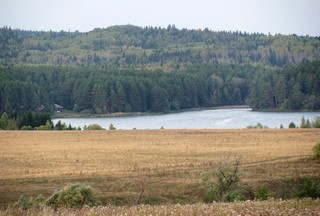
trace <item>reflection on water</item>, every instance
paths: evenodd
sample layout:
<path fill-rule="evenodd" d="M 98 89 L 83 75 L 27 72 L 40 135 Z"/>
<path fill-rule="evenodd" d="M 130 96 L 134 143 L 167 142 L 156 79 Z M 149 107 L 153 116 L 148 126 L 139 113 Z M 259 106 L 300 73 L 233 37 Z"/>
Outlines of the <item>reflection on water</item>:
<path fill-rule="evenodd" d="M 254 112 L 249 108 L 241 108 L 237 109 L 228 109 L 212 110 L 190 111 L 171 114 L 139 116 L 124 117 L 92 118 L 70 118 L 54 119 L 54 123 L 60 120 L 68 125 L 69 123 L 74 127 L 82 127 L 85 125 L 96 123 L 107 129 L 111 123 L 118 129 L 159 129 L 163 127 L 166 129 L 187 129 L 191 128 L 196 129 L 223 128 L 245 128 L 249 125 L 254 125 L 260 123 L 271 128 L 279 128 L 281 124 L 285 127 L 288 127 L 289 123 L 294 122 L 298 127 L 300 124 L 302 116 L 306 119 L 313 120 L 316 116 L 320 116 L 320 112 L 290 112 L 286 113 L 278 112 Z"/>

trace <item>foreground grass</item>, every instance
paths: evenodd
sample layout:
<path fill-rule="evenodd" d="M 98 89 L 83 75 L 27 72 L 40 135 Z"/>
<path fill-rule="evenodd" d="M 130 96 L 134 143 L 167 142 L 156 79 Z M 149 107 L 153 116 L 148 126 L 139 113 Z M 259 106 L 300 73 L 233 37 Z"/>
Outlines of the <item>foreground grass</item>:
<path fill-rule="evenodd" d="M 182 204 L 186 203 L 191 204 L 201 202 L 206 191 L 205 187 L 199 183 L 200 172 L 213 170 L 220 161 L 235 157 L 240 158 L 242 185 L 247 188 L 252 189 L 262 184 L 269 186 L 275 191 L 277 197 L 288 198 L 291 192 L 286 181 L 292 178 L 307 176 L 319 180 L 320 163 L 311 159 L 313 146 L 320 140 L 320 130 L 314 129 L 277 129 L 266 129 L 258 130 L 235 130 L 149 130 L 113 131 L 0 131 L 0 208 L 4 208 L 9 204 L 17 201 L 22 194 L 35 197 L 40 194 L 49 197 L 55 189 L 63 188 L 67 184 L 78 182 L 91 185 L 97 192 L 99 197 L 103 204 L 122 205 L 136 205 L 142 185 L 146 188 L 140 203 L 149 204 Z"/>
<path fill-rule="evenodd" d="M 87 215 L 144 215 L 179 215 L 183 216 L 194 215 L 199 215 L 203 216 L 208 215 L 280 215 L 320 215 L 320 200 L 303 199 L 301 200 L 281 200 L 275 201 L 271 200 L 265 201 L 250 201 L 234 203 L 197 204 L 183 205 L 178 204 L 174 205 L 158 205 L 154 206 L 146 205 L 124 206 L 121 207 L 113 206 L 92 207 L 94 208 L 85 207 L 81 209 L 64 209 L 66 208 L 55 210 L 49 208 L 22 210 L 21 209 L 9 208 L 5 211 L 0 211 L 0 215 L 43 215 L 47 216 L 64 215 L 78 216 Z"/>

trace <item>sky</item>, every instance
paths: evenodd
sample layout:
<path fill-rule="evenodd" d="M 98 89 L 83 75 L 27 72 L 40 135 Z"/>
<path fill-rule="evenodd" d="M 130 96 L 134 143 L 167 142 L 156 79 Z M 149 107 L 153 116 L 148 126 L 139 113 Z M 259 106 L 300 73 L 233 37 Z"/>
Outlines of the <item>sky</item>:
<path fill-rule="evenodd" d="M 166 28 L 169 24 L 173 24 L 179 29 L 185 28 L 190 29 L 201 29 L 208 28 L 214 31 L 239 31 L 251 33 L 255 32 L 269 34 L 294 34 L 301 35 L 320 36 L 320 0 L 0 0 L 0 27 L 8 26 L 14 29 L 54 31 L 74 31 L 87 32 L 97 28 L 105 28 L 116 25 L 123 25 L 130 24 L 143 27 L 149 26 Z"/>

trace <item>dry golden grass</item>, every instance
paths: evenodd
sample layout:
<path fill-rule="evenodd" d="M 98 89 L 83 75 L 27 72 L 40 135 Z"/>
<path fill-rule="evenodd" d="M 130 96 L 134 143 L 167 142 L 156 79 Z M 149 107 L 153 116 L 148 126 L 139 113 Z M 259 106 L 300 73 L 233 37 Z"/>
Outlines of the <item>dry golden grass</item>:
<path fill-rule="evenodd" d="M 62 216 L 86 216 L 109 215 L 116 216 L 120 215 L 135 216 L 140 215 L 171 216 L 169 215 L 178 216 L 194 216 L 198 215 L 202 216 L 225 215 L 244 215 L 248 216 L 267 215 L 311 215 L 313 216 L 320 215 L 320 200 L 303 199 L 301 200 L 287 200 L 283 201 L 281 200 L 273 201 L 273 200 L 253 202 L 251 201 L 232 203 L 195 204 L 187 205 L 158 205 L 154 206 L 146 205 L 124 206 L 119 207 L 113 206 L 91 207 L 85 207 L 81 209 L 69 209 L 63 208 L 56 211 L 47 207 L 40 209 L 29 209 L 24 211 L 20 209 L 8 209 L 5 211 L 0 211 L 0 216 L 11 215 L 9 216 L 22 215 L 38 215 L 53 216 L 57 215 Z"/>
<path fill-rule="evenodd" d="M 214 168 L 220 160 L 224 161 L 230 158 L 240 157 L 243 181 L 249 184 L 265 180 L 273 180 L 292 177 L 299 175 L 317 176 L 320 169 L 319 164 L 308 160 L 312 154 L 312 148 L 320 139 L 320 130 L 314 129 L 260 129 L 235 129 L 233 130 L 143 130 L 119 131 L 0 131 L 0 203 L 11 202 L 17 200 L 21 194 L 36 196 L 40 193 L 47 195 L 51 194 L 55 188 L 60 188 L 71 182 L 84 182 L 90 184 L 99 191 L 99 196 L 107 202 L 115 202 L 126 197 L 134 197 L 139 194 L 140 182 L 143 181 L 146 185 L 146 194 L 158 200 L 167 201 L 168 197 L 178 200 L 189 196 L 192 202 L 197 202 L 203 190 L 199 184 L 199 176 L 200 172 Z"/>

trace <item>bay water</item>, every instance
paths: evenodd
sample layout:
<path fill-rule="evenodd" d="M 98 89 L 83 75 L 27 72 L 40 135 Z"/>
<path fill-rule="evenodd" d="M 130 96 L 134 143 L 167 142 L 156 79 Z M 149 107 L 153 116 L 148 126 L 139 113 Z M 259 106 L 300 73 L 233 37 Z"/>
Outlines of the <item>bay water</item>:
<path fill-rule="evenodd" d="M 250 125 L 255 125 L 259 123 L 270 128 L 279 128 L 281 124 L 286 128 L 287 128 L 290 122 L 294 122 L 296 126 L 300 126 L 302 117 L 311 121 L 313 121 L 316 116 L 320 117 L 320 112 L 260 112 L 252 111 L 251 108 L 235 108 L 231 109 L 215 109 L 209 110 L 189 111 L 177 113 L 150 115 L 133 116 L 113 117 L 80 118 L 68 118 L 52 119 L 55 125 L 59 120 L 68 125 L 70 124 L 74 127 L 80 127 L 82 128 L 91 124 L 98 124 L 104 128 L 108 128 L 111 123 L 118 129 L 127 130 L 134 129 L 158 129 L 162 128 L 169 129 L 217 129 L 240 128 L 245 128 Z"/>

